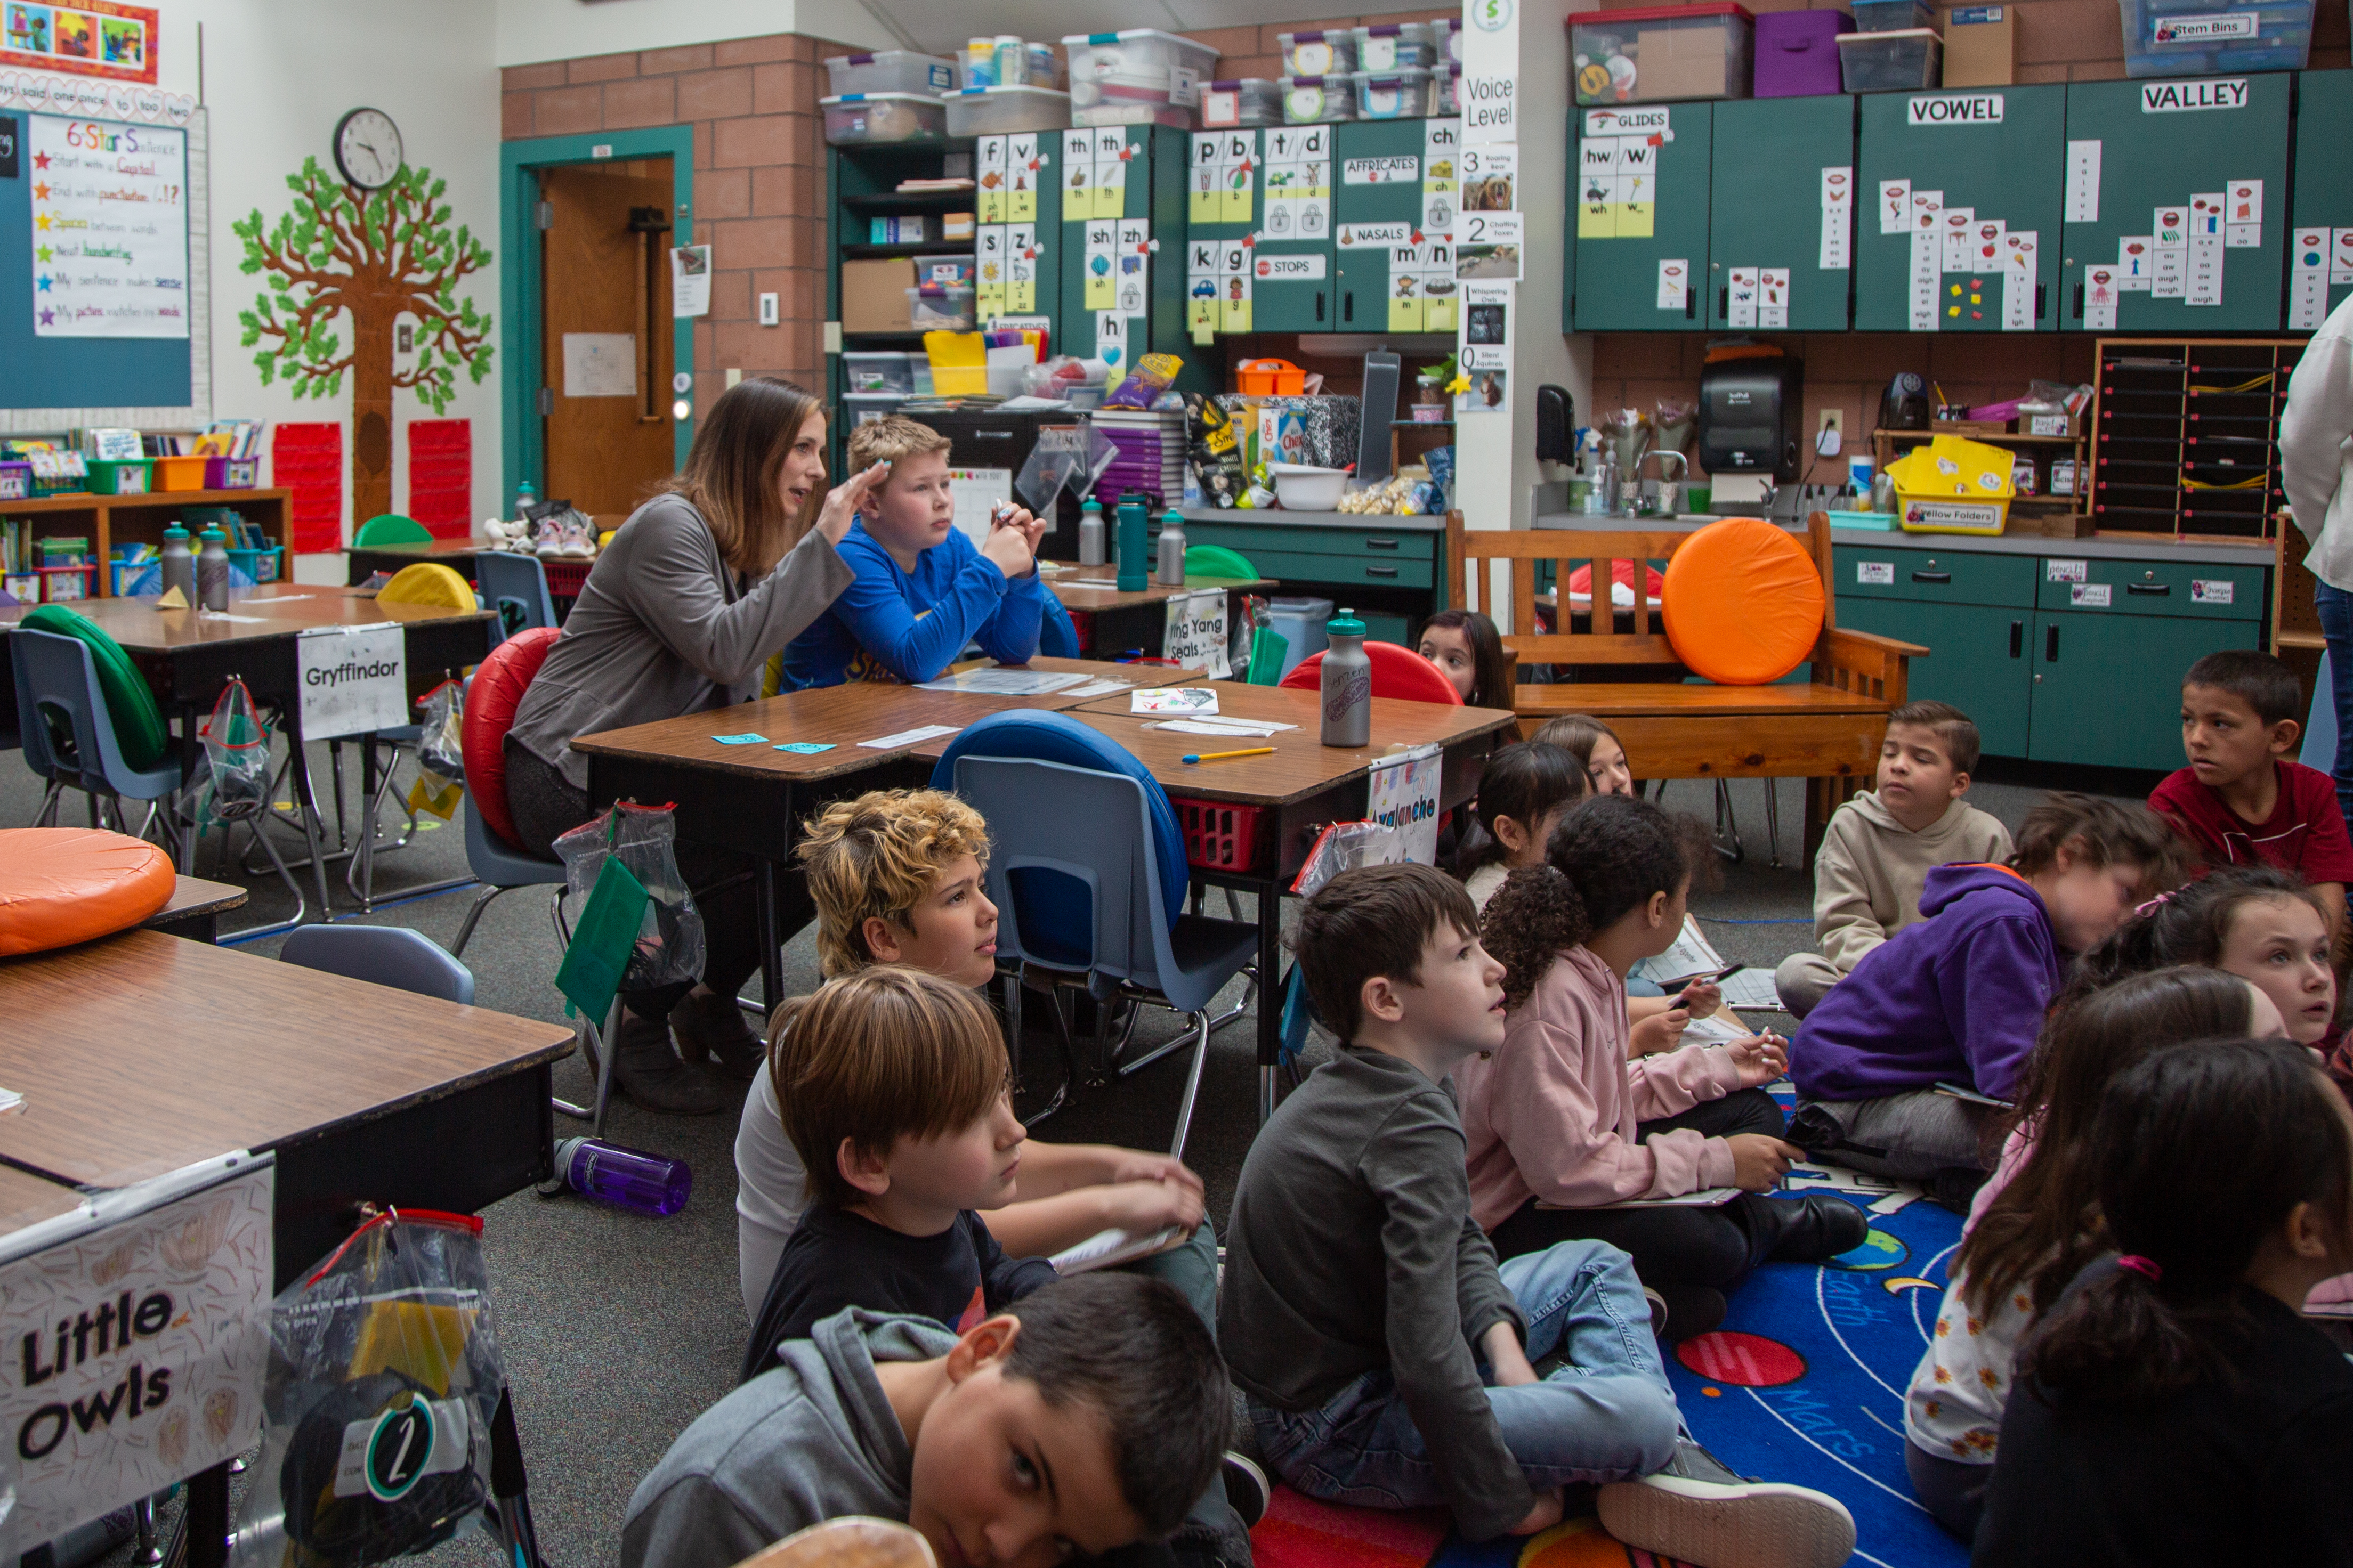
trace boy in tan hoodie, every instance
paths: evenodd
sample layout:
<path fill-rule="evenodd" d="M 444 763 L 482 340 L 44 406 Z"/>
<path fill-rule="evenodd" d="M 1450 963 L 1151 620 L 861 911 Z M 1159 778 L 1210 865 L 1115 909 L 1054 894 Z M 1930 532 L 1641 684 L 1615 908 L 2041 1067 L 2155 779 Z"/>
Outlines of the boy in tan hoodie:
<path fill-rule="evenodd" d="M 1967 715 L 1947 703 L 1927 700 L 1907 703 L 1890 714 L 1876 775 L 1876 790 L 1857 794 L 1832 815 L 1816 858 L 1815 924 L 1820 952 L 1794 952 L 1777 968 L 1776 984 L 1785 1009 L 1801 1019 L 1875 947 L 1920 917 L 1919 902 L 1926 872 L 1943 864 L 2000 862 L 2012 851 L 2010 833 L 1997 818 L 1964 802 L 1979 753 L 1979 731 Z"/>

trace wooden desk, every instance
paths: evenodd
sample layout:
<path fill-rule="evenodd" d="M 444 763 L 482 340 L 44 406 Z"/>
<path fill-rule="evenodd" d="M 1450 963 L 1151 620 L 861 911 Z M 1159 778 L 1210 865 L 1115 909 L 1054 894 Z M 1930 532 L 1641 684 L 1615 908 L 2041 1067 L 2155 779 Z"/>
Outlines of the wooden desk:
<path fill-rule="evenodd" d="M 1147 657 L 1158 657 L 1165 648 L 1165 604 L 1174 596 L 1220 587 L 1228 590 L 1229 616 L 1238 616 L 1242 595 L 1269 593 L 1279 585 L 1271 580 L 1195 577 L 1181 588 L 1149 584 L 1142 591 L 1124 592 L 1113 589 L 1078 586 L 1077 580 L 1094 582 L 1115 580 L 1115 566 L 1084 567 L 1062 563 L 1063 571 L 1046 579 L 1049 588 L 1071 616 L 1082 652 L 1107 658 L 1138 648 Z"/>
<path fill-rule="evenodd" d="M 1237 872 L 1193 870 L 1195 883 L 1242 888 L 1257 894 L 1260 991 L 1258 1039 L 1261 1116 L 1271 1113 L 1281 1033 L 1280 904 L 1321 830 L 1335 822 L 1361 820 L 1367 811 L 1369 767 L 1397 744 L 1442 746 L 1440 807 L 1447 810 L 1475 795 L 1485 759 L 1495 745 L 1515 739 L 1516 718 L 1509 711 L 1374 698 L 1371 728 L 1373 746 L 1327 749 L 1318 741 L 1320 698 L 1316 691 L 1216 681 L 1221 715 L 1295 724 L 1265 740 L 1221 739 L 1150 728 L 1156 716 L 1130 714 L 1125 695 L 1082 704 L 1068 713 L 1133 752 L 1173 797 L 1261 807 L 1274 818 L 1258 836 L 1256 863 Z M 1271 754 L 1187 765 L 1181 758 L 1206 750 L 1239 749 L 1259 743 L 1277 748 Z M 944 737 L 914 747 L 915 759 L 936 763 L 953 737 Z"/>
<path fill-rule="evenodd" d="M 355 544 L 346 548 L 348 584 L 355 586 L 364 583 L 377 570 L 393 573 L 419 561 L 433 561 L 450 566 L 471 583 L 475 578 L 474 560 L 489 546 L 470 537 L 456 539 L 436 539 L 427 543 L 396 543 L 362 546 Z"/>
<path fill-rule="evenodd" d="M 554 1173 L 550 1069 L 574 1045 L 567 1027 L 451 1004 L 142 930 L 59 951 L 0 961 L 0 1082 L 26 1095 L 25 1109 L 0 1121 L 1 1212 L 13 1193 L 37 1210 L 57 1201 L 21 1179 L 116 1187 L 239 1149 L 275 1152 L 273 1291 L 281 1290 L 349 1236 L 362 1204 L 472 1213 Z M 229 1527 L 226 1466 L 192 1477 L 182 1533 L 186 1568 L 219 1568 Z"/>
<path fill-rule="evenodd" d="M 5 1166 L 0 1166 L 0 1236 L 7 1235 L 29 1226 L 72 1211 L 79 1205 L 79 1195 L 69 1186 Z"/>
<path fill-rule="evenodd" d="M 896 683 L 851 681 L 573 739 L 571 748 L 589 757 L 589 798 L 597 809 L 621 799 L 673 803 L 678 837 L 752 856 L 758 861 L 757 893 L 765 993 L 772 1005 L 782 993 L 774 868 L 789 862 L 804 819 L 826 803 L 872 788 L 921 783 L 929 772 L 906 765 L 914 745 L 867 749 L 858 742 L 936 723 L 962 728 L 992 712 L 1013 709 L 1063 710 L 1090 700 L 1060 692 L 1026 696 L 929 691 Z M 1023 668 L 1046 672 L 1076 672 L 1150 688 L 1198 678 L 1186 671 L 1157 666 L 1116 665 L 1040 656 Z M 713 736 L 748 732 L 764 735 L 765 743 L 723 746 Z M 813 754 L 778 751 L 777 742 L 818 742 L 832 749 Z"/>
<path fill-rule="evenodd" d="M 164 909 L 140 924 L 142 928 L 206 943 L 218 941 L 218 915 L 244 906 L 248 900 L 248 890 L 238 886 L 181 876 L 176 878 L 174 894 Z"/>

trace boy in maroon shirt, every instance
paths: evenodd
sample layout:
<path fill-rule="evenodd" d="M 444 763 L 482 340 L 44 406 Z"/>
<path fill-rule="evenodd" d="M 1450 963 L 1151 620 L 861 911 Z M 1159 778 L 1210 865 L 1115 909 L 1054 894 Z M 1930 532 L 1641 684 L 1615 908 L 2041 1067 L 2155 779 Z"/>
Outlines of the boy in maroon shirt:
<path fill-rule="evenodd" d="M 2286 759 L 2298 744 L 2304 704 L 2300 682 L 2289 668 L 2273 656 L 2252 650 L 2232 650 L 2205 656 L 2183 678 L 2180 717 L 2189 766 L 2167 777 L 2151 795 L 2148 804 L 2188 838 L 2209 867 L 2263 862 L 2297 872 L 2310 883 L 2328 910 L 2332 931 L 2343 936 L 2346 884 L 2353 879 L 2353 848 L 2330 775 Z"/>

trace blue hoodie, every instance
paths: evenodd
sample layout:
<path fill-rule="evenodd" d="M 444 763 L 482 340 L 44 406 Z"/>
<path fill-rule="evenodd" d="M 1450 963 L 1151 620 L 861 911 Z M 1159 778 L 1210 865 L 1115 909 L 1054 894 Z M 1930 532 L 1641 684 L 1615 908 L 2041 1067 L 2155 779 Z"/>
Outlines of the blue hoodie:
<path fill-rule="evenodd" d="M 1918 921 L 1866 954 L 1853 973 L 1831 990 L 1800 1027 L 1789 1051 L 1793 1076 L 1801 1099 L 1842 1101 L 1878 1098 L 1953 1081 L 1998 1099 L 2011 1100 L 2060 981 L 2057 940 L 2043 901 L 2024 878 L 2002 866 L 1962 864 L 1936 868 L 1926 874 Z"/>

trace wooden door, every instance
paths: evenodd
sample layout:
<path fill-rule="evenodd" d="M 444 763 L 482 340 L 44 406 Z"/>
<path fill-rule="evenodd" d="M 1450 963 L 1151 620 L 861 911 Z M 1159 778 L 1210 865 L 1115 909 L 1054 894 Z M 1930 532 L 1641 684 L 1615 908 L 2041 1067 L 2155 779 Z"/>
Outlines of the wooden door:
<path fill-rule="evenodd" d="M 543 237 L 543 449 L 546 455 L 544 499 L 564 499 L 592 517 L 628 513 L 675 468 L 670 404 L 673 348 L 669 247 L 674 243 L 671 160 L 665 158 L 550 168 L 539 175 L 546 229 Z"/>

